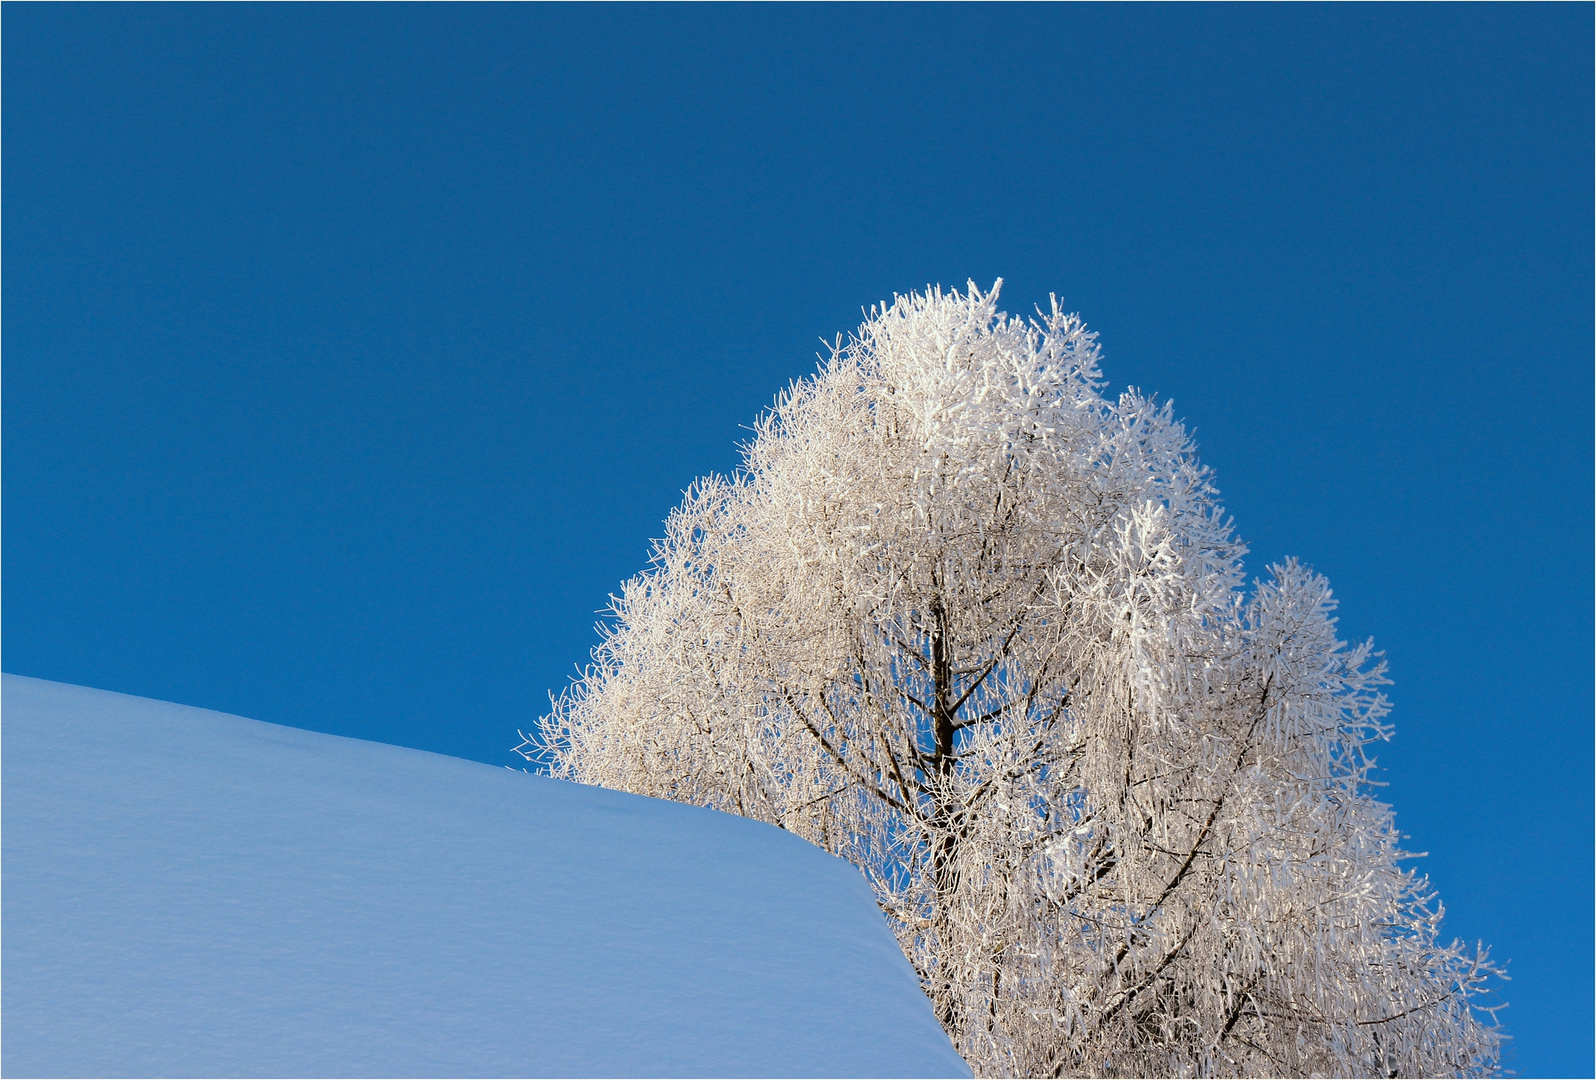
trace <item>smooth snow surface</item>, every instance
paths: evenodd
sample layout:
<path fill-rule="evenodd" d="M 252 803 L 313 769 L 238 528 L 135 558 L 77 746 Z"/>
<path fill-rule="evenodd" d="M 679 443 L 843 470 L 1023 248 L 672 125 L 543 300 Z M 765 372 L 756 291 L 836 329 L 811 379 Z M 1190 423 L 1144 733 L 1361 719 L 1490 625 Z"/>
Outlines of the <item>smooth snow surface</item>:
<path fill-rule="evenodd" d="M 187 707 L 9 675 L 3 676 L 3 1027 L 0 1066 L 7 1075 L 323 1076 L 690 1075 L 967 1076 L 856 869 L 777 829 L 715 812 L 570 784 L 433 754 L 293 729 Z"/>

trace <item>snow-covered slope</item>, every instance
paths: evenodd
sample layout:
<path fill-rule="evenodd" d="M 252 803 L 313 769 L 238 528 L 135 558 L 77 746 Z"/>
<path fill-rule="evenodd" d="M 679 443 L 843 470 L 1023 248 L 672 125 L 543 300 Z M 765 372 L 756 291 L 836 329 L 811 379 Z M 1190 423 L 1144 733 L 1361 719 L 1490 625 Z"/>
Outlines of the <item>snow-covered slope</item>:
<path fill-rule="evenodd" d="M 327 1076 L 694 1075 L 966 1076 L 856 869 L 777 829 L 714 812 L 580 786 L 402 748 L 313 733 L 176 705 L 5 674 L 0 729 L 3 790 L 0 1066 L 7 1075 Z"/>

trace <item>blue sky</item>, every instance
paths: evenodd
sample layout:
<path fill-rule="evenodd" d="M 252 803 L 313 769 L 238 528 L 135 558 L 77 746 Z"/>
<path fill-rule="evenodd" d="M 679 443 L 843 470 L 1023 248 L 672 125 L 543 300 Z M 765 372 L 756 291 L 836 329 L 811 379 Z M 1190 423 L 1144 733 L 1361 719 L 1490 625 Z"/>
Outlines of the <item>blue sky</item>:
<path fill-rule="evenodd" d="M 592 646 L 595 614 L 621 580 L 641 568 L 666 512 L 695 475 L 733 468 L 748 423 L 871 303 L 928 284 L 1003 279 L 1008 310 L 1026 310 L 1056 291 L 1101 334 L 1108 379 L 1171 397 L 1194 430 L 1257 568 L 1293 553 L 1331 578 L 1349 637 L 1374 636 L 1391 661 L 1397 737 L 1381 754 L 1390 801 L 1448 905 L 1447 929 L 1510 959 L 1510 1066 L 1529 1076 L 1592 1072 L 1592 9 L 1587 5 L 1489 7 L 90 7 L 11 4 L 3 10 L 3 666 L 7 670 L 500 763 Z"/>

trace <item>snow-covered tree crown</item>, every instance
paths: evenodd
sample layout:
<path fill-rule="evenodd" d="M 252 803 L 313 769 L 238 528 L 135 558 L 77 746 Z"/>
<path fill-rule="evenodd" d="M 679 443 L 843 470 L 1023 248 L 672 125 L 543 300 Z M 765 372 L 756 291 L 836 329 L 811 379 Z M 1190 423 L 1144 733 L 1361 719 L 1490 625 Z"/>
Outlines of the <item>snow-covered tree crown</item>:
<path fill-rule="evenodd" d="M 668 520 L 651 569 L 625 584 L 592 665 L 542 722 L 549 764 L 555 775 L 727 810 L 793 830 L 864 869 L 954 1042 L 982 1075 L 1426 1075 L 1493 1071 L 1500 1037 L 1475 1011 L 1491 967 L 1483 952 L 1437 944 L 1440 908 L 1423 878 L 1404 870 L 1391 811 L 1368 794 L 1368 743 L 1386 737 L 1383 662 L 1337 639 L 1328 583 L 1290 560 L 1248 592 L 1237 542 L 1187 435 L 1170 410 L 1135 392 L 1104 399 L 1096 337 L 1057 304 L 1031 321 L 1007 317 L 973 283 L 966 292 L 932 290 L 881 306 L 812 378 L 795 383 L 758 423 L 738 475 L 700 479 Z"/>

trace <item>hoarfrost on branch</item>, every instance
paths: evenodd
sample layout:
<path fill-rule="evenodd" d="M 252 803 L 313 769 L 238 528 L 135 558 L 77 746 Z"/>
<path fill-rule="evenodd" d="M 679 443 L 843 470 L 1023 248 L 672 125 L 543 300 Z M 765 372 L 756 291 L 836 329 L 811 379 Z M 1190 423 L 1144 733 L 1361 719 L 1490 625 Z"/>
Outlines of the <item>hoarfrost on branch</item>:
<path fill-rule="evenodd" d="M 1384 666 L 1368 645 L 1339 642 L 1327 581 L 1290 560 L 1247 590 L 1239 543 L 1172 407 L 1133 392 L 1105 399 L 1095 335 L 1057 306 L 1029 321 L 1007 316 L 972 283 L 967 292 L 931 290 L 884 305 L 809 378 L 790 387 L 758 424 L 738 474 L 700 479 L 670 517 L 650 569 L 624 585 L 591 666 L 542 721 L 542 753 L 556 776 L 740 813 L 793 831 L 864 869 L 953 1042 L 980 1075 L 1425 1075 L 1493 1073 L 1501 1039 L 1481 996 L 1494 970 L 1483 951 L 1437 941 L 1441 908 L 1425 879 L 1404 868 L 1391 810 L 1370 795 L 1368 744 L 1387 737 Z"/>

